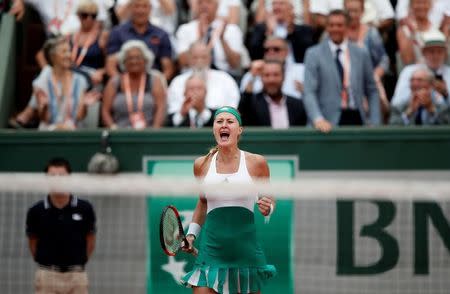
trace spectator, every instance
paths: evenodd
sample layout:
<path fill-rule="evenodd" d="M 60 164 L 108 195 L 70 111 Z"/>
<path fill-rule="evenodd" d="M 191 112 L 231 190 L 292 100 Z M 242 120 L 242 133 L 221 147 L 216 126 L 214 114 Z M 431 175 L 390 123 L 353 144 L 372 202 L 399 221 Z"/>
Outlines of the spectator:
<path fill-rule="evenodd" d="M 331 131 L 332 126 L 353 125 L 362 125 L 367 124 L 376 125 L 380 124 L 380 104 L 377 89 L 373 77 L 373 71 L 369 55 L 365 50 L 348 41 L 349 17 L 345 11 L 335 10 L 329 13 L 326 29 L 329 37 L 307 51 L 305 59 L 305 90 L 303 99 L 308 117 L 314 127 L 323 132 Z M 367 117 L 363 105 L 363 97 L 367 97 L 369 105 L 369 113 Z M 329 66 L 333 63 L 337 66 Z"/>
<path fill-rule="evenodd" d="M 288 42 L 289 50 L 286 63 L 303 63 L 304 55 L 308 47 L 313 46 L 313 32 L 310 26 L 302 25 L 298 25 L 294 23 L 294 16 L 292 12 L 292 4 L 287 0 L 274 0 L 272 3 L 272 14 L 267 18 L 266 22 L 257 24 L 255 25 L 254 30 L 251 36 L 249 47 L 250 55 L 252 60 L 258 59 L 262 59 L 264 55 L 264 41 L 269 36 L 275 36 L 284 39 Z"/>
<path fill-rule="evenodd" d="M 238 86 L 232 77 L 226 72 L 210 68 L 211 60 L 211 51 L 208 49 L 207 45 L 200 41 L 197 41 L 191 45 L 187 56 L 189 61 L 190 67 L 187 71 L 174 78 L 169 87 L 168 92 L 168 113 L 173 114 L 181 108 L 184 100 L 185 87 L 187 79 L 194 73 L 200 74 L 206 82 L 206 88 L 207 88 L 205 101 L 207 108 L 216 109 L 224 105 L 228 105 L 233 107 L 237 107 L 239 102 L 240 96 Z"/>
<path fill-rule="evenodd" d="M 46 59 L 49 65 L 44 68 L 39 75 L 33 82 L 33 94 L 27 107 L 14 119 L 9 122 L 13 125 L 26 126 L 37 115 L 40 121 L 39 129 L 44 130 L 50 130 L 61 129 L 72 130 L 78 127 L 82 127 L 82 121 L 86 115 L 87 111 L 87 107 L 97 101 L 99 97 L 98 93 L 90 92 L 85 92 L 88 88 L 89 84 L 84 75 L 75 71 L 71 68 L 70 47 L 66 39 L 61 37 L 46 40 L 43 51 Z"/>
<path fill-rule="evenodd" d="M 213 115 L 216 109 L 206 108 L 206 96 L 207 90 L 205 82 L 202 75 L 194 73 L 186 81 L 183 104 L 182 104 L 180 109 L 168 117 L 168 126 L 182 127 L 199 128 L 213 125 L 214 119 Z"/>
<path fill-rule="evenodd" d="M 166 31 L 170 36 L 174 35 L 177 23 L 176 22 L 177 11 L 176 0 L 150 0 L 151 7 L 151 11 L 149 19 L 154 25 L 159 27 Z M 118 17 L 120 22 L 124 22 L 129 19 L 130 9 L 130 0 L 116 0 L 115 12 Z"/>
<path fill-rule="evenodd" d="M 415 63 L 423 63 L 423 58 L 421 51 L 424 42 L 423 39 L 423 34 L 432 30 L 433 26 L 428 16 L 429 12 L 432 7 L 432 0 L 412 0 L 410 3 L 410 14 L 397 29 L 397 39 L 401 64 L 403 66 Z"/>
<path fill-rule="evenodd" d="M 105 69 L 105 56 L 107 36 L 106 31 L 102 31 L 100 23 L 96 19 L 98 12 L 98 5 L 92 0 L 81 0 L 77 8 L 77 15 L 80 20 L 81 26 L 80 30 L 71 36 L 70 40 L 72 48 L 71 58 L 74 65 L 77 68 L 88 75 L 93 84 L 97 87 L 101 85 L 104 79 Z"/>
<path fill-rule="evenodd" d="M 432 24 L 433 28 L 439 28 L 444 16 L 444 13 L 448 4 L 448 0 L 432 0 L 431 4 L 432 4 L 431 8 L 428 13 L 428 18 Z M 397 0 L 396 11 L 396 18 L 399 23 L 402 24 L 408 23 L 411 16 L 411 0 Z"/>
<path fill-rule="evenodd" d="M 389 58 L 386 53 L 381 36 L 376 28 L 370 25 L 363 24 L 361 21 L 362 16 L 364 12 L 364 0 L 345 0 L 344 3 L 345 9 L 348 13 L 350 17 L 349 34 L 348 32 L 349 40 L 354 42 L 360 47 L 366 49 L 369 53 L 374 70 L 374 78 L 380 99 L 383 118 L 388 118 L 389 114 L 389 103 L 382 81 L 384 75 L 389 69 Z M 367 100 L 364 98 L 366 113 L 368 109 Z"/>
<path fill-rule="evenodd" d="M 433 73 L 434 77 L 432 85 L 434 90 L 444 97 L 448 102 L 450 90 L 450 66 L 446 65 L 445 62 L 447 55 L 446 40 L 444 35 L 440 32 L 436 30 L 433 30 L 423 35 L 424 39 L 424 45 L 422 49 L 423 54 L 426 67 Z M 391 103 L 392 107 L 400 107 L 410 100 L 411 95 L 410 86 L 410 82 L 413 72 L 422 65 L 418 64 L 413 64 L 405 67 L 400 74 Z"/>
<path fill-rule="evenodd" d="M 109 76 L 114 76 L 118 73 L 116 53 L 120 50 L 122 45 L 127 41 L 136 39 L 144 42 L 153 53 L 155 57 L 154 68 L 163 72 L 166 79 L 169 80 L 173 77 L 175 71 L 172 59 L 172 47 L 168 33 L 148 21 L 151 10 L 150 0 L 130 0 L 130 20 L 112 29 L 107 46 L 107 59 L 106 70 Z"/>
<path fill-rule="evenodd" d="M 153 53 L 149 50 L 145 43 L 139 40 L 130 40 L 123 45 L 118 55 L 118 61 L 124 73 L 120 75 L 115 76 L 109 80 L 104 92 L 104 100 L 102 106 L 102 118 L 105 126 L 112 129 L 121 128 L 126 128 L 141 129 L 149 127 L 158 128 L 162 126 L 165 120 L 166 98 L 166 91 L 162 76 L 158 76 L 152 68 L 154 57 Z"/>
<path fill-rule="evenodd" d="M 283 63 L 269 60 L 264 63 L 262 71 L 263 92 L 253 94 L 251 93 L 244 93 L 239 105 L 239 110 L 242 116 L 243 126 L 269 126 L 275 129 L 285 129 L 291 126 L 305 126 L 307 120 L 302 101 L 293 97 L 287 96 L 282 93 L 282 87 L 284 75 Z"/>
<path fill-rule="evenodd" d="M 36 272 L 34 285 L 36 293 L 88 293 L 88 277 L 85 270 L 85 266 L 92 254 L 95 246 L 96 220 L 94 209 L 90 203 L 69 193 L 51 192 L 45 199 L 36 203 L 28 210 L 26 218 L 26 231 L 32 256 L 38 267 Z M 45 171 L 48 176 L 57 177 L 68 176 L 71 172 L 71 167 L 67 160 L 60 158 L 54 158 L 48 162 Z"/>
<path fill-rule="evenodd" d="M 405 125 L 423 125 L 446 124 L 450 123 L 449 107 L 441 95 L 435 90 L 433 88 L 434 75 L 429 69 L 424 66 L 420 66 L 413 71 L 410 81 L 410 95 L 407 101 L 392 107 L 392 112 L 390 120 L 390 124 Z"/>
<path fill-rule="evenodd" d="M 211 64 L 212 68 L 225 71 L 235 76 L 240 75 L 241 65 L 241 52 L 245 49 L 243 43 L 243 36 L 239 27 L 234 24 L 229 24 L 217 18 L 218 0 L 198 0 L 199 10 L 199 14 L 197 19 L 180 26 L 176 33 L 179 64 L 182 68 L 186 68 L 189 64 L 188 57 L 188 51 L 191 45 L 198 41 L 204 42 L 208 47 L 211 52 Z"/>
<path fill-rule="evenodd" d="M 286 40 L 278 37 L 270 36 L 265 40 L 264 47 L 264 59 L 267 60 L 276 60 L 284 64 L 284 76 L 282 90 L 283 94 L 294 98 L 301 99 L 303 91 L 304 71 L 304 65 L 297 63 L 286 63 L 286 59 L 288 54 L 288 44 Z M 242 78 L 240 87 L 241 93 L 247 92 L 250 93 L 260 93 L 263 89 L 263 84 L 261 79 L 262 71 L 264 64 L 264 60 L 255 60 L 251 64 L 250 70 Z"/>

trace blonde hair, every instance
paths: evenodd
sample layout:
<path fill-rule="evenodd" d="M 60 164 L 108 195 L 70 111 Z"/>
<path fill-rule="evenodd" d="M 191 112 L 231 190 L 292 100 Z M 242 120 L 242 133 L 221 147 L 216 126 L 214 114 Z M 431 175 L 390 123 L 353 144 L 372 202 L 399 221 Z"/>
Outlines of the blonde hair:
<path fill-rule="evenodd" d="M 92 0 L 80 0 L 76 10 L 77 13 L 90 11 L 89 12 L 95 11 L 95 13 L 98 13 L 98 6 L 96 2 Z"/>

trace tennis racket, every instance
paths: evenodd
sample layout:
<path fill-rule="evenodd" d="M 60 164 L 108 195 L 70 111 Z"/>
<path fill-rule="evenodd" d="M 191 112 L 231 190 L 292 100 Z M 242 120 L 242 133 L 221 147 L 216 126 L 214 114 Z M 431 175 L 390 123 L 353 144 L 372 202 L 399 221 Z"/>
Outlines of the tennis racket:
<path fill-rule="evenodd" d="M 166 255 L 170 256 L 174 256 L 183 248 L 188 248 L 189 244 L 186 238 L 180 217 L 177 208 L 171 205 L 170 205 L 165 207 L 162 213 L 160 221 L 160 238 L 161 246 Z M 193 255 L 198 256 L 198 250 L 194 247 Z"/>

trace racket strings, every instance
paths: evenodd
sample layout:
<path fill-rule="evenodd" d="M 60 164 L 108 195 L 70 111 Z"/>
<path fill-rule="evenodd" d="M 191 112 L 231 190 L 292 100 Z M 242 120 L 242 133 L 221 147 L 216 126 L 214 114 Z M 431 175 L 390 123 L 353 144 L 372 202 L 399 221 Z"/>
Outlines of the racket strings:
<path fill-rule="evenodd" d="M 172 209 L 168 209 L 165 214 L 163 218 L 163 239 L 167 250 L 172 253 L 176 253 L 182 245 L 183 240 L 180 234 L 180 230 L 177 216 L 175 214 Z"/>

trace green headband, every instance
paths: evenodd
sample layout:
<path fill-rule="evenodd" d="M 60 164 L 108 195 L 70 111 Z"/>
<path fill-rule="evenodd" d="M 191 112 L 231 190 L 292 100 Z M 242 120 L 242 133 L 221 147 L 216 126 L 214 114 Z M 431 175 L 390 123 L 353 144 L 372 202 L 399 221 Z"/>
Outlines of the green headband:
<path fill-rule="evenodd" d="M 214 113 L 214 118 L 216 118 L 218 114 L 226 112 L 231 114 L 234 115 L 238 122 L 241 127 L 242 123 L 241 117 L 239 113 L 236 109 L 233 108 L 228 106 L 224 106 L 216 110 L 215 115 Z"/>

